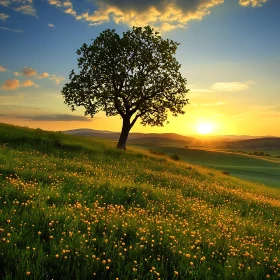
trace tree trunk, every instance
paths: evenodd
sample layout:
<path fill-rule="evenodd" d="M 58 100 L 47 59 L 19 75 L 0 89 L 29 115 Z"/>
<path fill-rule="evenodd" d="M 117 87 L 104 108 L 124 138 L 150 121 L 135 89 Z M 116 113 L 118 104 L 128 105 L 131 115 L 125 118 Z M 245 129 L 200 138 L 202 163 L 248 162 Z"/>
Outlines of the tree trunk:
<path fill-rule="evenodd" d="M 120 149 L 126 150 L 126 144 L 130 129 L 131 129 L 130 119 L 124 119 L 123 117 L 123 121 L 122 130 L 120 136 L 119 141 L 117 145 L 117 148 Z"/>

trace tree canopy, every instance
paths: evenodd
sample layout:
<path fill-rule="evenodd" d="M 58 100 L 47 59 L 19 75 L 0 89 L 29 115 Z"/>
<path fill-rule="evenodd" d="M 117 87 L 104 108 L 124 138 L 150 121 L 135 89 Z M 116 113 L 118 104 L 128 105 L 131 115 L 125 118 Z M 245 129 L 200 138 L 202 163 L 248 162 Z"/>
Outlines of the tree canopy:
<path fill-rule="evenodd" d="M 117 148 L 125 149 L 129 131 L 139 118 L 141 125 L 162 126 L 167 122 L 168 112 L 175 116 L 179 114 L 184 114 L 183 108 L 188 102 L 186 95 L 188 91 L 186 87 L 187 83 L 179 71 L 181 66 L 174 56 L 179 44 L 169 39 L 164 39 L 150 27 L 136 27 L 123 33 L 122 37 L 113 30 L 108 29 L 102 32 L 90 45 L 84 44 L 77 50 L 80 73 L 76 74 L 73 69 L 69 76 L 70 82 L 65 84 L 62 91 L 66 104 L 73 110 L 78 106 L 84 106 L 86 115 L 93 116 L 100 111 L 104 111 L 107 116 L 120 115 L 123 120 L 122 130 Z"/>

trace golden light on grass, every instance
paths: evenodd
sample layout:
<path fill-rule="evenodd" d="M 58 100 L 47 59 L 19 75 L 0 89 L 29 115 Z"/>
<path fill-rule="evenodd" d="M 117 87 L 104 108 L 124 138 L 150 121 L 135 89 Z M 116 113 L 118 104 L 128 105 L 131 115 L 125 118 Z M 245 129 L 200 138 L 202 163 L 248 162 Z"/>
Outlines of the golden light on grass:
<path fill-rule="evenodd" d="M 212 132 L 213 132 L 213 125 L 210 123 L 202 122 L 204 123 L 199 123 L 196 128 L 199 133 L 204 135 L 209 134 Z"/>

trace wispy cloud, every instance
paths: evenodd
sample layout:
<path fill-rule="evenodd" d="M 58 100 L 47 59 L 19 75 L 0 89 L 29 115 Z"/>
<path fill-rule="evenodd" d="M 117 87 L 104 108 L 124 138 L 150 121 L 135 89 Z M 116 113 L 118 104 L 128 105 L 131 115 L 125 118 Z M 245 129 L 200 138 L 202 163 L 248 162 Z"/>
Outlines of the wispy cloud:
<path fill-rule="evenodd" d="M 25 31 L 21 30 L 20 30 L 3 27 L 0 27 L 0 29 L 7 30 L 5 31 L 17 32 L 21 33 Z"/>
<path fill-rule="evenodd" d="M 47 115 L 43 115 L 25 116 L 17 116 L 17 118 L 21 118 L 33 121 L 74 121 L 91 122 L 91 119 L 84 116 L 78 116 L 67 114 L 49 114 Z"/>
<path fill-rule="evenodd" d="M 50 27 L 54 27 L 54 24 L 48 23 L 49 28 Z"/>
<path fill-rule="evenodd" d="M 239 0 L 239 4 L 246 7 L 249 6 L 256 7 L 260 7 L 268 1 L 269 0 Z"/>
<path fill-rule="evenodd" d="M 6 7 L 8 7 L 18 12 L 28 15 L 36 16 L 36 11 L 33 5 L 33 0 L 1 0 L 0 3 L 2 5 Z"/>
<path fill-rule="evenodd" d="M 258 120 L 262 121 L 267 120 L 265 121 L 271 120 L 275 121 L 280 118 L 280 103 L 275 103 L 277 104 L 265 105 L 254 105 L 246 107 L 246 111 L 240 112 L 238 114 L 234 114 L 230 116 L 228 115 L 226 116 L 237 120 L 242 120 L 249 119 L 255 121 L 253 120 Z"/>
<path fill-rule="evenodd" d="M 8 70 L 4 68 L 4 67 L 0 65 L 0 72 L 4 72 L 8 71 Z"/>
<path fill-rule="evenodd" d="M 20 76 L 20 73 L 18 72 L 14 72 L 12 73 L 16 76 Z"/>
<path fill-rule="evenodd" d="M 200 107 L 213 107 L 220 106 L 225 104 L 225 102 L 219 101 L 221 102 L 209 103 L 190 103 L 191 106 Z"/>
<path fill-rule="evenodd" d="M 8 7 L 10 4 L 11 0 L 0 0 L 0 4 L 6 7 Z"/>
<path fill-rule="evenodd" d="M 59 7 L 63 6 L 61 1 L 59 0 L 48 0 L 48 1 L 50 5 L 55 5 L 53 6 Z"/>
<path fill-rule="evenodd" d="M 5 21 L 9 16 L 9 15 L 2 13 L 0 13 L 0 20 Z"/>
<path fill-rule="evenodd" d="M 23 75 L 28 77 L 35 76 L 36 76 L 37 72 L 36 74 L 36 70 L 33 69 L 28 67 L 25 67 L 22 71 L 22 73 Z"/>
<path fill-rule="evenodd" d="M 38 76 L 39 80 L 40 79 L 44 78 L 49 77 L 49 73 L 45 72 Z"/>
<path fill-rule="evenodd" d="M 53 6 L 58 7 L 62 9 L 62 11 L 68 14 L 71 14 L 72 16 L 76 17 L 77 15 L 76 11 L 74 10 L 72 2 L 68 1 L 65 1 L 63 2 L 59 0 L 48 0 L 48 1 L 50 5 L 55 5 Z"/>
<path fill-rule="evenodd" d="M 39 86 L 32 81 L 30 80 L 23 81 L 25 82 L 20 83 L 20 81 L 16 79 L 11 79 L 9 80 L 4 81 L 4 83 L 1 87 L 1 89 L 6 90 L 15 90 L 21 87 L 30 87 L 34 86 L 37 87 Z"/>
<path fill-rule="evenodd" d="M 210 88 L 211 90 L 216 91 L 217 91 L 236 92 L 241 91 L 247 90 L 253 82 L 251 81 L 247 81 L 243 83 L 241 82 L 221 82 L 213 84 Z"/>
<path fill-rule="evenodd" d="M 56 81 L 55 82 L 57 85 L 61 83 L 59 82 L 62 82 L 65 78 L 63 76 L 59 76 L 53 75 L 50 77 L 50 80 Z"/>

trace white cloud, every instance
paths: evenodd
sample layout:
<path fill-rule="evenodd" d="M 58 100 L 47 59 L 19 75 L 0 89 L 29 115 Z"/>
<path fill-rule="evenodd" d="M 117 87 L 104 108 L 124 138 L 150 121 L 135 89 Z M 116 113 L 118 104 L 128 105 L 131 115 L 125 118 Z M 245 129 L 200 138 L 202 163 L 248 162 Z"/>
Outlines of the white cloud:
<path fill-rule="evenodd" d="M 44 78 L 49 77 L 49 73 L 45 72 L 43 73 L 39 76 L 37 77 L 40 79 Z"/>
<path fill-rule="evenodd" d="M 36 70 L 33 69 L 28 67 L 25 67 L 22 71 L 23 75 L 28 77 L 35 76 L 36 76 L 37 72 L 36 74 Z"/>
<path fill-rule="evenodd" d="M 269 0 L 239 0 L 239 4 L 242 6 L 246 6 L 245 7 L 249 6 L 256 7 L 260 7 L 268 1 Z"/>
<path fill-rule="evenodd" d="M 5 21 L 9 16 L 9 15 L 2 13 L 0 13 L 0 20 Z"/>
<path fill-rule="evenodd" d="M 247 90 L 253 82 L 249 81 L 243 83 L 239 82 L 222 82 L 213 84 L 210 89 L 214 91 L 220 91 L 235 92 Z"/>
<path fill-rule="evenodd" d="M 50 27 L 54 27 L 54 24 L 48 23 L 49 28 Z"/>
<path fill-rule="evenodd" d="M 4 67 L 0 65 L 0 72 L 4 72 L 8 71 L 8 70 L 4 68 Z"/>
<path fill-rule="evenodd" d="M 28 15 L 36 16 L 36 11 L 33 5 L 33 0 L 0 0 L 0 4 L 6 7 L 7 7 L 11 8 L 16 11 Z"/>
<path fill-rule="evenodd" d="M 62 82 L 65 78 L 63 76 L 59 76 L 53 75 L 50 77 L 50 81 L 51 80 L 55 81 L 56 85 L 60 84 L 60 82 Z"/>
<path fill-rule="evenodd" d="M 25 31 L 22 30 L 12 29 L 4 27 L 0 27 L 0 29 L 2 29 L 8 31 L 17 32 L 21 33 Z"/>

